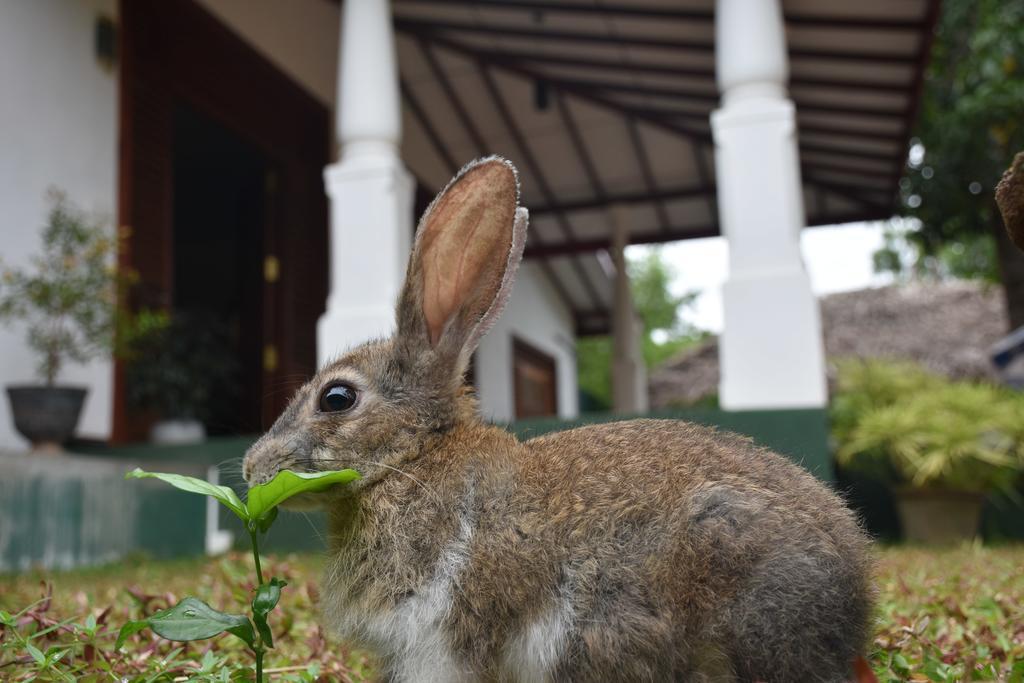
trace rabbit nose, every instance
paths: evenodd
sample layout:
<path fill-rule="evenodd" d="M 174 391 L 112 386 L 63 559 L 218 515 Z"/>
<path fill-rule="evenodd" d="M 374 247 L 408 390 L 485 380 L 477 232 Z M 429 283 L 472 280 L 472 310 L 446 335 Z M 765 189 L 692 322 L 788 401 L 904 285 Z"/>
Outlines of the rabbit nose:
<path fill-rule="evenodd" d="M 243 478 L 251 486 L 264 483 L 270 478 L 268 470 L 273 459 L 271 449 L 267 447 L 266 437 L 262 437 L 250 447 L 243 458 L 242 469 Z"/>

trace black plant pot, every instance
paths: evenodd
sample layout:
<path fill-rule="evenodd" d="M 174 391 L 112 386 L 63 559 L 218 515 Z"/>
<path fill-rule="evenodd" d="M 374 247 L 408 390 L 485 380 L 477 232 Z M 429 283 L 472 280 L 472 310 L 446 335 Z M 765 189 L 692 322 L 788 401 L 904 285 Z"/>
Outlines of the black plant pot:
<path fill-rule="evenodd" d="M 32 443 L 34 450 L 58 450 L 74 435 L 87 392 L 86 388 L 68 387 L 23 386 L 7 386 L 7 392 L 10 400 L 14 423 L 18 432 Z"/>

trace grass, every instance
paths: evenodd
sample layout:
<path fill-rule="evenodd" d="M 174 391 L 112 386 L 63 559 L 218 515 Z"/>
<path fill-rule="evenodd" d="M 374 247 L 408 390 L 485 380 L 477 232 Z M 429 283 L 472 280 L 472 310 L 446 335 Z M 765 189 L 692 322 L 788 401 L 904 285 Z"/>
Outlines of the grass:
<path fill-rule="evenodd" d="M 254 562 L 250 553 L 233 553 L 220 558 L 156 561 L 137 558 L 111 566 L 60 572 L 32 572 L 0 579 L 0 610 L 13 614 L 32 604 L 37 605 L 19 620 L 18 632 L 21 637 L 53 629 L 33 641 L 41 652 L 53 647 L 69 649 L 60 662 L 41 676 L 42 680 L 129 681 L 223 680 L 221 673 L 252 666 L 251 656 L 237 638 L 225 637 L 191 643 L 169 643 L 147 630 L 131 638 L 121 654 L 112 650 L 120 625 L 174 604 L 187 595 L 193 595 L 226 612 L 243 612 L 253 593 Z M 271 623 L 278 648 L 268 651 L 265 671 L 275 681 L 340 681 L 355 682 L 373 680 L 367 654 L 330 640 L 315 620 L 315 607 L 322 558 L 312 555 L 265 558 L 262 565 L 267 576 L 277 576 L 289 581 Z M 8 627 L 0 631 L 0 681 L 26 681 L 38 674 L 41 667 Z M 92 638 L 86 627 L 90 614 L 97 624 Z M 243 673 L 238 670 L 230 680 L 239 680 Z"/>
<path fill-rule="evenodd" d="M 111 651 L 117 630 L 124 621 L 173 603 L 190 593 L 221 609 L 240 611 L 251 591 L 252 559 L 234 553 L 222 558 L 157 562 L 138 559 L 101 568 L 63 572 L 34 572 L 0 579 L 0 610 L 13 614 L 33 605 L 17 620 L 17 628 L 5 627 L 0 633 L 0 679 L 8 681 L 47 680 L 128 680 L 133 681 L 226 680 L 232 664 L 250 665 L 244 648 L 230 637 L 190 644 L 167 643 L 146 631 L 132 638 L 122 654 Z M 966 546 L 947 550 L 894 547 L 878 549 L 879 627 L 870 659 L 880 681 L 938 681 L 991 680 L 1024 683 L 1024 546 L 994 547 Z M 321 680 L 360 681 L 373 680 L 373 666 L 366 654 L 330 639 L 315 620 L 316 584 L 323 560 L 311 555 L 268 558 L 269 573 L 289 580 L 274 627 L 278 648 L 269 652 L 267 665 L 272 680 L 312 681 Z M 23 643 L 31 635 L 38 658 Z M 43 665 L 60 654 L 57 663 Z"/>
<path fill-rule="evenodd" d="M 941 551 L 894 547 L 881 549 L 877 578 L 879 593 L 879 625 L 872 662 L 880 681 L 948 681 L 993 680 L 1024 683 L 1024 546 L 986 548 L 979 545 Z"/>

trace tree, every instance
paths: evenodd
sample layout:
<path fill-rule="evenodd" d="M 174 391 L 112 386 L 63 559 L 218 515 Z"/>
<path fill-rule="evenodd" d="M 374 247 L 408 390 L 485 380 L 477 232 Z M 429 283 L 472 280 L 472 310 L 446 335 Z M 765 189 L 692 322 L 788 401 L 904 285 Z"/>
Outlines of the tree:
<path fill-rule="evenodd" d="M 1024 148 L 1024 66 L 1019 61 L 1024 54 L 1024 0 L 944 0 L 925 81 L 920 113 L 901 190 L 905 213 L 920 220 L 920 228 L 906 234 L 916 248 L 916 271 L 1001 280 L 1006 291 L 1009 320 L 1013 329 L 1024 324 L 1024 256 L 1009 242 L 993 197 L 995 187 L 1016 152 Z M 880 252 L 875 263 L 883 269 L 899 269 L 891 249 Z"/>
<path fill-rule="evenodd" d="M 704 334 L 681 319 L 680 312 L 696 300 L 698 292 L 690 292 L 680 296 L 672 294 L 670 286 L 673 275 L 671 267 L 665 263 L 659 251 L 652 249 L 641 257 L 627 259 L 634 305 L 644 326 L 642 344 L 643 356 L 648 368 L 656 367 L 675 354 L 703 338 Z M 607 409 L 611 403 L 611 382 L 612 344 L 609 336 L 597 336 L 580 339 L 577 344 L 577 363 L 580 388 L 592 404 L 583 406 L 584 410 Z"/>

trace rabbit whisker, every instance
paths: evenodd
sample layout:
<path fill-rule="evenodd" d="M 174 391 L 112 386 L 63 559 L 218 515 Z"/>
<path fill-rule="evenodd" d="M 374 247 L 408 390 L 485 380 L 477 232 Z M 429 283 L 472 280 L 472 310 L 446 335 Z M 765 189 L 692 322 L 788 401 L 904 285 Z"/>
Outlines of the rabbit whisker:
<path fill-rule="evenodd" d="M 301 515 L 305 518 L 312 530 L 320 542 L 327 546 L 327 541 L 313 522 L 309 514 L 303 511 L 299 511 Z"/>
<path fill-rule="evenodd" d="M 360 465 L 377 466 L 391 470 L 407 478 L 422 488 L 423 490 L 434 498 L 435 502 L 442 503 L 441 498 L 436 492 L 419 479 L 399 468 L 379 462 L 361 461 L 356 461 L 355 464 Z M 327 462 L 331 463 L 336 462 L 344 462 L 340 459 L 320 459 L 314 460 L 310 459 L 305 462 L 306 465 Z"/>

